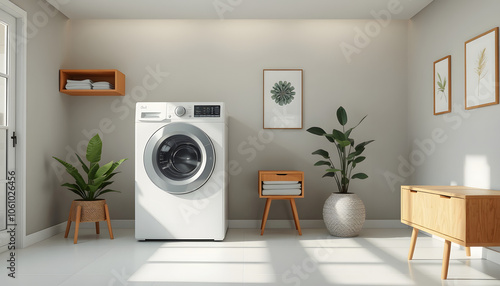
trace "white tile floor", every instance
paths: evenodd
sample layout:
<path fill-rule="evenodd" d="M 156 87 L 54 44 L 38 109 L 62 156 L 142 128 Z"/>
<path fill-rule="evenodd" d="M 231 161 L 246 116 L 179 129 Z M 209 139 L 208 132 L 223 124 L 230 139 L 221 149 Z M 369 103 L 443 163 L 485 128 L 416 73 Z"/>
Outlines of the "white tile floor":
<path fill-rule="evenodd" d="M 7 253 L 0 254 L 0 285 L 38 285 L 66 285 L 70 286 L 89 285 L 214 285 L 332 285 L 496 285 L 500 285 L 500 265 L 482 259 L 465 257 L 465 251 L 457 248 L 452 249 L 448 280 L 440 280 L 443 242 L 424 236 L 419 236 L 413 262 L 406 261 L 411 233 L 410 229 L 364 229 L 358 238 L 337 238 L 330 236 L 325 229 L 304 229 L 301 237 L 293 230 L 267 229 L 265 235 L 260 237 L 260 231 L 255 229 L 230 229 L 224 242 L 188 241 L 137 242 L 131 229 L 115 229 L 115 240 L 110 240 L 106 231 L 101 231 L 100 238 L 89 229 L 81 229 L 78 244 L 74 246 L 72 238 L 64 239 L 61 234 L 17 252 L 17 279 L 7 278 Z"/>

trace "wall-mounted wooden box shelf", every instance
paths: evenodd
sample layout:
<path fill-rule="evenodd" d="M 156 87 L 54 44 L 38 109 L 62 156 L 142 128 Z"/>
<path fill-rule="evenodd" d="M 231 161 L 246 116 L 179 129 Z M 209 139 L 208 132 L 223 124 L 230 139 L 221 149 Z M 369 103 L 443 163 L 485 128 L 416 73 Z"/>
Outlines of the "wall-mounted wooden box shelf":
<path fill-rule="evenodd" d="M 59 91 L 68 95 L 85 96 L 106 96 L 113 95 L 117 96 L 121 95 L 125 95 L 125 75 L 119 71 L 115 69 L 61 69 L 59 77 Z M 66 82 L 68 79 L 73 80 L 82 80 L 89 79 L 95 82 L 102 81 L 106 81 L 114 85 L 114 89 L 104 90 L 93 89 L 73 90 L 69 90 L 65 89 Z"/>

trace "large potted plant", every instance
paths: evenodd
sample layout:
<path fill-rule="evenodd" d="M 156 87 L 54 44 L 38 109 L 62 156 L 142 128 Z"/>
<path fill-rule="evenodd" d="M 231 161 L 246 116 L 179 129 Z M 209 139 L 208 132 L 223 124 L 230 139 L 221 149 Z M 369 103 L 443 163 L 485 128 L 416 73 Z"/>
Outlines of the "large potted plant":
<path fill-rule="evenodd" d="M 350 184 L 353 179 L 365 179 L 369 177 L 364 173 L 353 173 L 353 169 L 360 163 L 364 161 L 365 157 L 361 156 L 365 149 L 366 145 L 375 140 L 366 141 L 356 144 L 354 140 L 350 137 L 352 132 L 367 116 L 363 117 L 359 123 L 353 127 L 346 130 L 347 116 L 345 109 L 342 106 L 337 109 L 337 119 L 342 127 L 342 131 L 335 129 L 330 133 L 325 132 L 321 127 L 312 127 L 306 130 L 314 135 L 323 136 L 334 145 L 338 155 L 338 160 L 335 164 L 328 151 L 321 149 L 316 150 L 312 154 L 319 155 L 326 159 L 315 162 L 315 166 L 327 166 L 326 172 L 322 177 L 332 177 L 337 185 L 338 192 L 331 195 L 325 202 L 323 210 L 323 217 L 326 227 L 332 235 L 342 237 L 350 237 L 358 235 L 365 221 L 365 208 L 363 203 L 357 195 L 349 192 Z"/>
<path fill-rule="evenodd" d="M 56 157 L 52 157 L 66 168 L 67 173 L 71 175 L 75 181 L 74 183 L 67 182 L 61 185 L 80 197 L 72 202 L 65 235 L 67 239 L 72 220 L 76 222 L 74 243 L 76 244 L 78 236 L 79 222 L 96 222 L 96 233 L 99 234 L 99 221 L 107 221 L 110 238 L 114 239 L 111 228 L 108 207 L 105 199 L 99 199 L 101 195 L 112 192 L 119 192 L 119 191 L 107 188 L 114 182 L 109 180 L 117 174 L 116 169 L 119 166 L 127 159 L 122 159 L 116 162 L 112 161 L 102 166 L 98 165 L 101 159 L 102 147 L 102 142 L 98 134 L 89 140 L 86 153 L 86 158 L 89 162 L 88 166 L 77 153 L 76 155 L 83 170 L 86 174 L 87 179 L 86 181 L 77 168 L 70 164 Z"/>

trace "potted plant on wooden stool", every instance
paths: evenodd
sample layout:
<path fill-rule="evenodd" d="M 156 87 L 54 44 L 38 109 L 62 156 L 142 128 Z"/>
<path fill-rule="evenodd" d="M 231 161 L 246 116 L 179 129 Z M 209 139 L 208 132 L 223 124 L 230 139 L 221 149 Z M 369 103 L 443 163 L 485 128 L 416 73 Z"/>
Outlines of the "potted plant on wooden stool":
<path fill-rule="evenodd" d="M 347 113 L 342 106 L 337 109 L 337 118 L 342 127 L 342 131 L 334 129 L 331 134 L 326 133 L 322 128 L 316 127 L 312 127 L 306 130 L 313 134 L 326 137 L 327 140 L 335 145 L 339 160 L 336 164 L 325 149 L 318 149 L 311 154 L 321 155 L 325 160 L 321 160 L 315 163 L 315 166 L 327 166 L 327 170 L 323 177 L 333 177 L 338 189 L 338 193 L 332 193 L 325 203 L 323 210 L 323 217 L 326 227 L 332 235 L 342 237 L 350 237 L 358 235 L 365 221 L 365 208 L 363 202 L 356 194 L 348 192 L 350 185 L 351 179 L 366 179 L 368 176 L 364 173 L 358 173 L 352 174 L 352 170 L 361 162 L 365 160 L 365 156 L 361 156 L 367 145 L 375 140 L 364 141 L 356 145 L 354 139 L 350 138 L 351 133 L 366 117 L 365 115 L 357 125 L 345 131 L 345 126 L 347 122 Z"/>
<path fill-rule="evenodd" d="M 112 161 L 102 166 L 98 166 L 101 159 L 102 147 L 102 142 L 99 135 L 95 135 L 89 142 L 87 147 L 86 158 L 89 162 L 89 165 L 85 164 L 78 154 L 76 154 L 82 168 L 87 175 L 88 180 L 86 181 L 76 168 L 70 164 L 56 157 L 52 157 L 65 167 L 67 172 L 75 179 L 75 183 L 65 183 L 61 185 L 82 198 L 74 200 L 71 205 L 70 212 L 65 233 L 67 239 L 72 220 L 76 223 L 75 228 L 74 244 L 77 243 L 79 227 L 80 222 L 95 222 L 96 229 L 96 233 L 99 234 L 99 221 L 107 221 L 108 229 L 111 239 L 114 238 L 111 227 L 108 207 L 105 199 L 99 199 L 97 198 L 106 193 L 118 191 L 107 188 L 113 182 L 109 180 L 116 174 L 115 169 L 128 159 L 123 159 L 116 162 Z"/>

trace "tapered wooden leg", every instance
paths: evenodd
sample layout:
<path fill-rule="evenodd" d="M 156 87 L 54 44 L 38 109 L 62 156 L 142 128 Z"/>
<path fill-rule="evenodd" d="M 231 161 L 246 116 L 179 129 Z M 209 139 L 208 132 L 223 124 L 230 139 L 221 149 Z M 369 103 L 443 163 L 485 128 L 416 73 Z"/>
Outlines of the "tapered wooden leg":
<path fill-rule="evenodd" d="M 445 280 L 446 278 L 447 280 L 448 269 L 450 257 L 451 247 L 451 241 L 445 240 L 444 250 L 443 255 L 442 268 L 441 279 Z"/>
<path fill-rule="evenodd" d="M 114 239 L 114 238 L 111 226 L 109 212 L 108 205 L 106 204 L 104 205 L 105 209 L 105 213 L 108 227 L 108 230 L 110 235 L 110 239 Z"/>
<path fill-rule="evenodd" d="M 298 231 L 299 235 L 302 235 L 300 225 L 298 214 L 295 202 L 293 198 L 291 199 L 290 200 L 291 205 L 292 209 L 292 212 L 293 214 L 296 227 L 296 228 Z"/>
<path fill-rule="evenodd" d="M 77 244 L 78 237 L 79 227 L 81 216 L 81 206 L 78 206 L 77 209 L 76 218 L 75 231 L 74 240 L 74 244 Z"/>
<path fill-rule="evenodd" d="M 96 234 L 100 234 L 100 231 L 99 222 L 95 222 L 96 232 Z"/>
<path fill-rule="evenodd" d="M 470 247 L 465 247 L 466 252 L 466 256 L 470 257 L 471 255 L 471 251 Z"/>
<path fill-rule="evenodd" d="M 292 202 L 293 199 L 289 199 L 290 204 L 292 211 L 293 216 L 294 218 L 294 222 L 296 229 L 297 230 L 298 230 L 297 221 L 295 219 L 295 215 Z"/>
<path fill-rule="evenodd" d="M 417 228 L 413 228 L 411 239 L 411 242 L 409 251 L 408 256 L 408 260 L 412 260 L 413 255 L 416 244 L 416 242 L 418 234 L 418 230 Z"/>
<path fill-rule="evenodd" d="M 74 205 L 72 202 L 70 209 L 70 211 L 67 224 L 65 233 L 64 238 L 67 238 L 68 236 L 71 225 L 71 216 L 73 211 Z"/>
<path fill-rule="evenodd" d="M 263 216 L 262 217 L 261 226 L 261 230 L 262 230 L 265 220 L 267 219 L 265 215 L 266 210 L 268 202 L 268 200 L 266 200 L 266 202 Z"/>
<path fill-rule="evenodd" d="M 267 198 L 264 212 L 263 217 L 261 228 L 261 235 L 263 235 L 265 228 L 266 223 L 272 201 L 272 199 L 268 198 Z"/>

